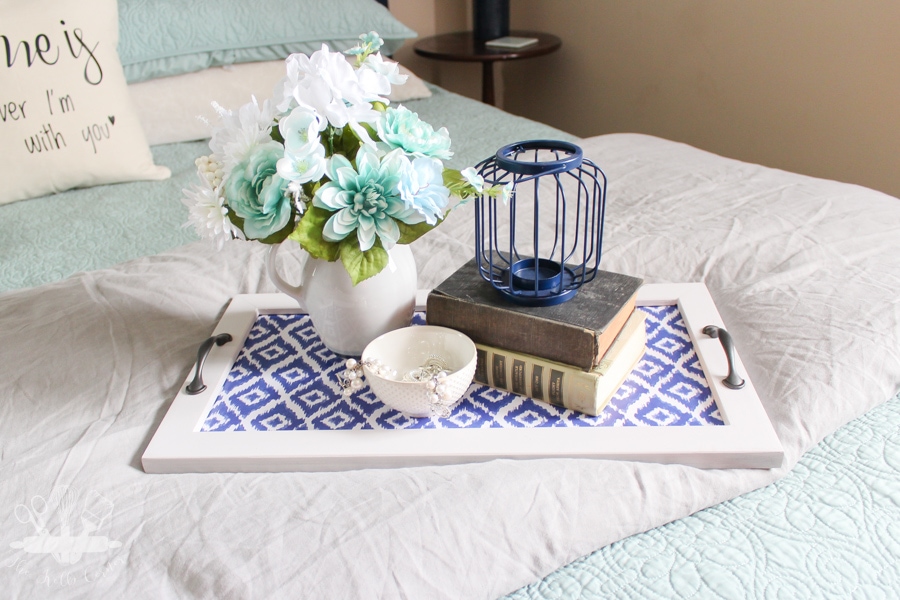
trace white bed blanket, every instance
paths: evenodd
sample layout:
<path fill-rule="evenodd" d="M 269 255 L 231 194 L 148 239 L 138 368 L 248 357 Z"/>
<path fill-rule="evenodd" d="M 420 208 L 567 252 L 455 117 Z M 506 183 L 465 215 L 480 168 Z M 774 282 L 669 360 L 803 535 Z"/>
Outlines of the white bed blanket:
<path fill-rule="evenodd" d="M 266 279 L 261 246 L 237 242 L 218 252 L 199 244 L 44 286 L 0 295 L 0 587 L 14 597 L 265 598 L 491 598 L 516 589 L 593 550 L 775 481 L 825 435 L 897 393 L 900 383 L 900 200 L 864 188 L 801 176 L 726 159 L 679 144 L 645 136 L 622 134 L 584 140 L 584 153 L 604 169 L 610 179 L 603 268 L 642 276 L 648 282 L 704 281 L 709 288 L 787 453 L 782 470 L 706 471 L 680 466 L 585 460 L 496 461 L 460 466 L 332 473 L 146 475 L 139 466 L 141 454 L 192 365 L 198 344 L 210 334 L 231 295 L 273 290 Z M 468 208 L 414 245 L 423 286 L 432 286 L 471 256 L 473 232 Z M 16 518 L 44 507 L 34 496 L 46 497 L 62 485 L 70 491 L 45 517 L 51 534 L 61 535 L 64 520 L 75 535 L 92 523 L 112 544 L 82 556 L 26 553 L 23 541 L 38 529 Z M 97 493 L 108 501 L 99 511 Z"/>

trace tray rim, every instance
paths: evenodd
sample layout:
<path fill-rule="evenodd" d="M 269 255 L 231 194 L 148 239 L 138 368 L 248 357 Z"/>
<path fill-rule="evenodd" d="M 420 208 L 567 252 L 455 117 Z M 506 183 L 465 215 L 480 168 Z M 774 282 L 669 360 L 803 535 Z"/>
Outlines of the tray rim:
<path fill-rule="evenodd" d="M 721 383 L 727 372 L 727 362 L 719 341 L 701 333 L 706 325 L 726 327 L 704 283 L 677 283 L 673 284 L 643 284 L 638 293 L 637 306 L 677 305 L 693 344 L 725 425 L 702 427 L 613 427 L 585 428 L 454 429 L 236 432 L 199 432 L 203 416 L 209 412 L 256 319 L 263 314 L 301 314 L 306 312 L 295 300 L 281 293 L 238 295 L 232 298 L 212 335 L 231 333 L 234 342 L 212 348 L 203 370 L 208 389 L 195 396 L 183 392 L 193 373 L 189 374 L 142 455 L 142 465 L 146 473 L 332 471 L 372 468 L 390 468 L 453 464 L 502 459 L 582 458 L 683 464 L 701 468 L 778 468 L 783 463 L 784 451 L 736 349 L 735 365 L 747 382 L 741 390 L 731 390 Z M 417 293 L 417 310 L 424 310 L 429 289 Z"/>

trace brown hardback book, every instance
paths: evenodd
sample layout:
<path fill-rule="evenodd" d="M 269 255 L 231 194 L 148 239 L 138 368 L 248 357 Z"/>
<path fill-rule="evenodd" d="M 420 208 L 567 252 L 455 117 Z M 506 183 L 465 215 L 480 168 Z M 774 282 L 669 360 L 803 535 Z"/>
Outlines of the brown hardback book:
<path fill-rule="evenodd" d="M 467 335 L 476 343 L 518 352 L 577 367 L 587 371 L 597 366 L 635 308 L 637 291 L 643 280 L 632 276 L 599 270 L 594 280 L 584 285 L 571 300 L 554 306 L 532 307 L 517 305 L 507 300 L 479 275 L 474 258 L 429 293 L 425 318 L 429 324 L 453 328 Z"/>

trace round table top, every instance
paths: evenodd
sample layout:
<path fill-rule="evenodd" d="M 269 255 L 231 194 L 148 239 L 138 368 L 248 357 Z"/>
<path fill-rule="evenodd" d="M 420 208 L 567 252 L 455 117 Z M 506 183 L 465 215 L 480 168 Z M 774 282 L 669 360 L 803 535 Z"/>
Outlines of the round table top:
<path fill-rule="evenodd" d="M 473 32 L 469 31 L 442 34 L 418 40 L 414 45 L 414 51 L 421 56 L 441 60 L 471 62 L 488 62 L 529 58 L 549 54 L 558 49 L 562 43 L 560 38 L 548 33 L 516 30 L 509 32 L 509 36 L 537 38 L 538 42 L 522 48 L 496 48 L 486 47 L 483 41 L 475 40 Z"/>

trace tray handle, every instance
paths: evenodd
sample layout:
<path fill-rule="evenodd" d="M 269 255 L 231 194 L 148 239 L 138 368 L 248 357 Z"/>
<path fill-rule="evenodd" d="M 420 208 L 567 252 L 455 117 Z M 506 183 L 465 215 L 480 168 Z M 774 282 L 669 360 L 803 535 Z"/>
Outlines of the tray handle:
<path fill-rule="evenodd" d="M 207 386 L 203 383 L 202 376 L 202 370 L 207 357 L 214 345 L 221 346 L 233 340 L 231 335 L 227 333 L 223 333 L 209 338 L 202 343 L 199 348 L 197 358 L 196 367 L 193 379 L 189 382 L 185 388 L 185 393 L 189 395 L 196 395 L 204 391 Z"/>
<path fill-rule="evenodd" d="M 743 388 L 745 384 L 745 380 L 737 374 L 735 367 L 735 354 L 733 341 L 729 333 L 723 328 L 718 327 L 714 325 L 709 325 L 703 328 L 702 332 L 709 337 L 719 339 L 726 355 L 728 369 L 728 373 L 727 377 L 723 379 L 723 384 L 730 389 L 739 389 Z"/>

